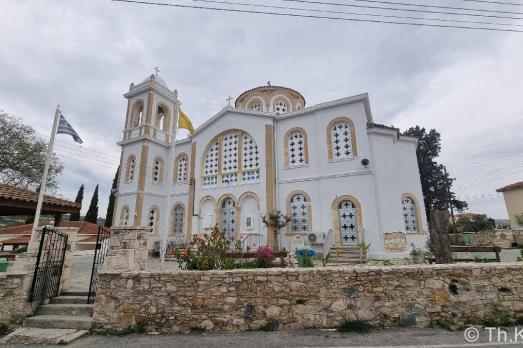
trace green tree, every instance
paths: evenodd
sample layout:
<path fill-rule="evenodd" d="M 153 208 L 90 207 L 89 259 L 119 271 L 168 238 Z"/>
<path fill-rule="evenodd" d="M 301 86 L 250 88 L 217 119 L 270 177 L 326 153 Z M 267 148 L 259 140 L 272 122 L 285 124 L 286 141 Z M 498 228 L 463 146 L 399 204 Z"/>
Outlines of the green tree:
<path fill-rule="evenodd" d="M 468 206 L 466 202 L 457 199 L 455 194 L 452 190 L 452 186 L 455 179 L 450 177 L 448 173 L 446 173 L 443 165 L 437 163 L 436 159 L 439 155 L 441 150 L 441 135 L 434 128 L 427 132 L 426 129 L 416 126 L 407 130 L 403 135 L 416 137 L 419 139 L 418 146 L 416 151 L 426 212 L 427 218 L 430 219 L 430 211 L 446 211 L 449 207 L 449 201 L 455 209 L 459 211 L 465 210 Z"/>
<path fill-rule="evenodd" d="M 75 201 L 77 203 L 83 204 L 82 203 L 84 195 L 84 185 L 82 184 L 79 189 L 76 196 Z M 80 212 L 76 213 L 72 213 L 69 220 L 72 221 L 79 221 L 80 219 Z"/>
<path fill-rule="evenodd" d="M 90 205 L 87 212 L 85 217 L 84 220 L 93 223 L 97 223 L 98 215 L 98 190 L 99 186 L 97 184 L 91 200 Z"/>
<path fill-rule="evenodd" d="M 285 214 L 278 210 L 273 210 L 266 215 L 262 217 L 262 221 L 268 228 L 272 228 L 274 233 L 275 241 L 275 249 L 278 245 L 278 239 L 280 232 L 280 230 L 284 227 L 291 221 L 291 217 Z"/>
<path fill-rule="evenodd" d="M 459 231 L 466 232 L 477 232 L 491 230 L 495 229 L 495 222 L 492 218 L 488 218 L 487 215 L 481 214 L 483 215 L 475 215 L 471 217 L 463 216 L 458 219 L 456 223 L 456 226 Z"/>
<path fill-rule="evenodd" d="M 109 199 L 109 201 L 107 209 L 105 222 L 104 226 L 107 227 L 111 227 L 113 223 L 113 214 L 114 210 L 115 196 L 117 188 L 119 174 L 120 166 L 118 166 L 117 170 L 114 177 L 110 194 Z"/>
<path fill-rule="evenodd" d="M 33 128 L 24 124 L 17 118 L 10 116 L 0 109 L 0 182 L 6 184 L 34 190 L 38 188 L 44 168 L 47 151 L 47 145 L 46 141 L 37 136 Z M 63 171 L 63 166 L 54 154 L 51 160 L 48 176 L 47 187 L 50 192 L 57 190 L 57 183 L 56 178 Z"/>

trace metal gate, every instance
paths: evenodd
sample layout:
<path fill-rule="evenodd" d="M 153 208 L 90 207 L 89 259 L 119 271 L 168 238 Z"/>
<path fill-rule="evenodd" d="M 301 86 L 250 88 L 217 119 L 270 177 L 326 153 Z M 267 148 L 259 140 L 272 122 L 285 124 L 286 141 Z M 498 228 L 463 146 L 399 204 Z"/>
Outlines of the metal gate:
<path fill-rule="evenodd" d="M 58 296 L 63 269 L 65 254 L 67 247 L 68 235 L 50 228 L 44 227 L 42 232 L 33 279 L 30 296 L 30 302 L 39 304 L 48 299 Z"/>
<path fill-rule="evenodd" d="M 90 304 L 94 303 L 96 295 L 98 276 L 98 272 L 103 264 L 108 250 L 109 238 L 111 234 L 111 230 L 108 228 L 102 226 L 98 226 L 98 231 L 94 256 L 91 275 L 89 290 L 88 294 L 87 303 Z"/>

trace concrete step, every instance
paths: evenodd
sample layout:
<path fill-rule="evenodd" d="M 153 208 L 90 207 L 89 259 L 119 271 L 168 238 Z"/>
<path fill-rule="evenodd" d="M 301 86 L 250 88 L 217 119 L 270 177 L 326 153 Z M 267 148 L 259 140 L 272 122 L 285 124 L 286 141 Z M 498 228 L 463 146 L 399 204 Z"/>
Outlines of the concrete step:
<path fill-rule="evenodd" d="M 60 296 L 78 296 L 87 297 L 89 292 L 83 291 L 65 290 L 60 293 Z"/>
<path fill-rule="evenodd" d="M 53 298 L 51 301 L 52 304 L 87 304 L 87 297 L 85 296 L 60 296 Z"/>
<path fill-rule="evenodd" d="M 93 312 L 93 304 L 56 304 L 52 304 L 42 305 L 38 307 L 37 314 L 40 315 L 59 315 L 82 316 L 92 316 Z"/>
<path fill-rule="evenodd" d="M 23 344 L 42 345 L 40 344 L 49 345 L 62 345 L 67 344 L 82 336 L 88 334 L 89 330 L 59 329 L 49 329 L 33 328 L 21 327 L 2 339 L 0 339 L 0 345 L 7 344 L 16 344 L 18 345 Z"/>
<path fill-rule="evenodd" d="M 89 316 L 79 316 L 57 315 L 36 315 L 38 316 L 29 317 L 24 320 L 24 326 L 27 327 L 37 328 L 41 328 L 50 329 L 48 328 L 65 329 L 88 330 L 92 328 L 92 318 Z"/>

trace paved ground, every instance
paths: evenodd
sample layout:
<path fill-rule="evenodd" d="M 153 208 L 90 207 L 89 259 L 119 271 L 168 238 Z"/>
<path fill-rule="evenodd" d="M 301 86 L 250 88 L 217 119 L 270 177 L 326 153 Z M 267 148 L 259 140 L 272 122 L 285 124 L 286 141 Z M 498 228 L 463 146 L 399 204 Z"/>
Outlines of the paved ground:
<path fill-rule="evenodd" d="M 140 335 L 134 334 L 122 337 L 112 336 L 99 336 L 93 335 L 82 338 L 68 345 L 73 348 L 96 347 L 132 348 L 145 347 L 164 347 L 210 348 L 225 347 L 229 348 L 266 347 L 399 347 L 428 347 L 432 348 L 449 347 L 523 347 L 523 337 L 519 343 L 489 343 L 489 337 L 488 332 L 481 331 L 480 340 L 473 344 L 467 343 L 462 332 L 451 332 L 440 329 L 390 329 L 388 330 L 377 330 L 368 334 L 345 334 L 329 331 L 316 330 L 265 332 L 251 332 L 232 334 L 199 334 L 177 335 Z M 493 338 L 497 342 L 497 333 Z M 507 336 L 508 340 L 514 336 Z M 19 347 L 32 347 L 25 345 Z"/>

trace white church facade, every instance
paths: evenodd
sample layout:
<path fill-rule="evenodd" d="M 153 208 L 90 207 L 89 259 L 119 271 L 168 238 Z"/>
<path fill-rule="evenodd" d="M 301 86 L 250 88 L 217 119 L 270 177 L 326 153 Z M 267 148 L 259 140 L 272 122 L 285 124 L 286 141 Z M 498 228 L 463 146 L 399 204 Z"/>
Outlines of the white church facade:
<path fill-rule="evenodd" d="M 227 106 L 200 126 L 187 138 L 176 141 L 173 155 L 170 146 L 176 135 L 180 104 L 176 91 L 171 91 L 160 77 L 152 75 L 140 84 L 132 84 L 127 94 L 128 104 L 123 140 L 118 143 L 122 148 L 120 174 L 113 221 L 115 225 L 148 226 L 154 229 L 150 248 L 158 244 L 163 233 L 167 233 L 167 240 L 176 243 L 185 242 L 197 234 L 208 233 L 216 224 L 233 242 L 240 241 L 244 247 L 255 248 L 261 244 L 291 249 L 301 244 L 333 244 L 339 247 L 356 247 L 361 240 L 371 244 L 369 258 L 403 257 L 412 244 L 423 248 L 427 238 L 427 224 L 416 154 L 417 139 L 401 135 L 398 129 L 374 123 L 368 95 L 363 94 L 308 107 L 302 94 L 289 88 L 268 85 L 249 90 L 240 95 L 233 105 Z M 290 223 L 282 229 L 276 242 L 273 232 L 264 226 L 261 217 L 274 209 L 292 217 Z"/>

